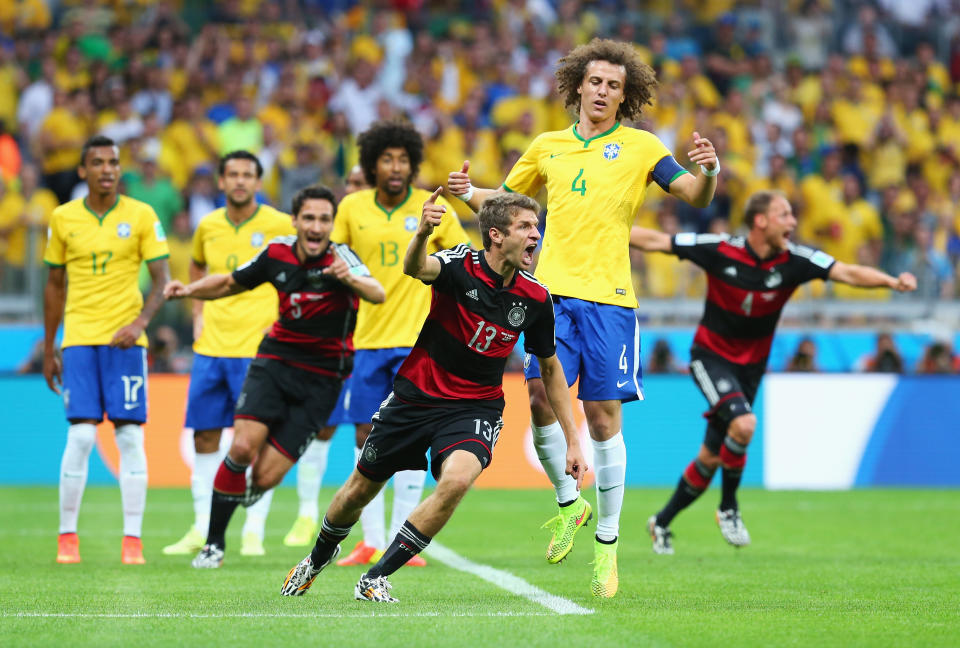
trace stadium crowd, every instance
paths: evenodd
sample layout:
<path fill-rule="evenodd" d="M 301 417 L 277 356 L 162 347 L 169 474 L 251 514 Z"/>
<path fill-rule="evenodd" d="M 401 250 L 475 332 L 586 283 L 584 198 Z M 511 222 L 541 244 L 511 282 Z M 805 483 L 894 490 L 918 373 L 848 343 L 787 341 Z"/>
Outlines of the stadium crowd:
<path fill-rule="evenodd" d="M 918 276 L 920 298 L 955 298 L 960 257 L 960 5 L 956 0 L 854 2 L 841 0 L 632 2 L 560 0 L 494 0 L 452 3 L 400 0 L 360 3 L 349 0 L 236 0 L 214 3 L 179 0 L 11 0 L 0 9 L 0 293 L 23 290 L 25 271 L 40 263 L 46 221 L 56 205 L 82 194 L 76 171 L 82 141 L 99 132 L 121 143 L 125 193 L 152 205 L 168 233 L 172 276 L 186 280 L 192 231 L 200 217 L 223 202 L 216 188 L 216 158 L 242 148 L 256 153 L 266 169 L 260 200 L 286 210 L 295 191 L 318 181 L 340 189 L 357 156 L 354 137 L 378 119 L 402 117 L 411 121 L 428 141 L 417 184 L 435 188 L 467 158 L 477 186 L 496 186 L 537 133 L 569 127 L 573 118 L 555 92 L 553 66 L 563 52 L 598 35 L 633 41 L 656 72 L 661 87 L 638 127 L 653 131 L 683 160 L 687 134 L 698 129 L 715 143 L 723 163 L 716 196 L 708 209 L 689 208 L 652 185 L 638 222 L 660 230 L 738 231 L 745 198 L 759 189 L 778 188 L 790 196 L 800 220 L 798 237 L 844 261 L 876 265 L 894 275 L 907 270 Z M 700 296 L 704 289 L 702 276 L 671 255 L 635 255 L 637 293 L 642 297 Z M 886 291 L 858 292 L 815 282 L 807 293 L 859 299 L 892 299 Z M 466 226 L 474 215 L 455 200 Z"/>

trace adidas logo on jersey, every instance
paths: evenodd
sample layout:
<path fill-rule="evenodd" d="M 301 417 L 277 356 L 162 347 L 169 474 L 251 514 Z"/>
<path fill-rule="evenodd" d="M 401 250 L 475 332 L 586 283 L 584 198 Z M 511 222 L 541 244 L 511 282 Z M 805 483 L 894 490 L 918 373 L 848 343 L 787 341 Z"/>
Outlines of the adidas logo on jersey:
<path fill-rule="evenodd" d="M 479 300 L 478 293 L 477 289 L 470 289 L 472 290 L 468 290 L 465 294 L 466 296 L 475 300 Z"/>
<path fill-rule="evenodd" d="M 731 277 L 736 277 L 737 275 L 737 268 L 734 266 L 729 266 L 724 269 L 724 274 Z"/>
<path fill-rule="evenodd" d="M 286 275 L 285 271 L 280 272 L 276 277 L 276 281 L 282 283 L 286 281 Z"/>

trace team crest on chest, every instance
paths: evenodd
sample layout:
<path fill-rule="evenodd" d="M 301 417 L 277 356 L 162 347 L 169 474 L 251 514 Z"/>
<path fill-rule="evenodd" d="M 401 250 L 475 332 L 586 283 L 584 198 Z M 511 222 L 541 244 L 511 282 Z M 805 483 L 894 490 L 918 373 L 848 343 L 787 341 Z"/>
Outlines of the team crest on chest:
<path fill-rule="evenodd" d="M 117 234 L 119 238 L 124 239 L 128 239 L 131 235 L 132 229 L 129 223 L 122 222 L 117 225 Z"/>
<path fill-rule="evenodd" d="M 510 325 L 515 328 L 521 326 L 525 320 L 526 310 L 526 306 L 521 302 L 513 302 L 511 307 L 507 315 L 507 320 Z"/>
<path fill-rule="evenodd" d="M 620 154 L 621 150 L 621 145 L 618 143 L 608 143 L 603 147 L 602 154 L 604 159 L 609 160 L 613 160 L 618 158 Z"/>
<path fill-rule="evenodd" d="M 764 285 L 769 288 L 774 288 L 782 283 L 782 275 L 777 271 L 772 271 L 764 280 Z"/>
<path fill-rule="evenodd" d="M 407 216 L 404 220 L 404 229 L 409 232 L 413 232 L 416 231 L 418 225 L 418 221 L 417 217 L 413 216 Z"/>
<path fill-rule="evenodd" d="M 322 284 L 324 280 L 323 275 L 323 268 L 312 268 L 307 271 L 306 279 L 308 283 L 312 286 L 316 287 Z"/>
<path fill-rule="evenodd" d="M 251 237 L 251 246 L 257 248 L 262 246 L 264 242 L 264 236 L 262 232 L 254 232 Z"/>

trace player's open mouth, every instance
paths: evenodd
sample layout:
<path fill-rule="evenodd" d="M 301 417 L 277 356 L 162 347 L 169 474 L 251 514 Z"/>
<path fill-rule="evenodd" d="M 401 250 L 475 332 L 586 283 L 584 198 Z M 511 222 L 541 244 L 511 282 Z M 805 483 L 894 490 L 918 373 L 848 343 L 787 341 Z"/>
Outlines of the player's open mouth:
<path fill-rule="evenodd" d="M 525 266 L 530 265 L 532 262 L 534 252 L 536 248 L 536 244 L 532 244 L 525 248 L 521 258 L 522 262 Z"/>

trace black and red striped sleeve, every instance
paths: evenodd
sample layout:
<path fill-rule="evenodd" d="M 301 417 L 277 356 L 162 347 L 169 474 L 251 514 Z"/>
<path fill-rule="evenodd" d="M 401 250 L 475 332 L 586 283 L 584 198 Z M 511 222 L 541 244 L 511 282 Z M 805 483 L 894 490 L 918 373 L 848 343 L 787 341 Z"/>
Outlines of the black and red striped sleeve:
<path fill-rule="evenodd" d="M 268 252 L 270 245 L 266 246 L 255 256 L 251 260 L 240 266 L 232 273 L 233 280 L 238 284 L 249 290 L 255 288 L 263 283 L 269 281 L 269 275 L 268 268 L 270 264 L 270 258 Z"/>
<path fill-rule="evenodd" d="M 689 260 L 709 272 L 717 263 L 720 257 L 718 250 L 721 243 L 727 239 L 727 235 L 717 234 L 698 234 L 694 232 L 682 232 L 673 236 L 671 243 L 671 252 L 680 258 Z"/>
<path fill-rule="evenodd" d="M 789 250 L 791 255 L 790 262 L 795 272 L 799 283 L 803 283 L 815 279 L 827 280 L 830 270 L 836 262 L 832 256 L 822 251 L 802 245 L 790 245 Z"/>
<path fill-rule="evenodd" d="M 423 283 L 433 286 L 440 289 L 447 289 L 451 288 L 455 285 L 454 278 L 457 272 L 463 269 L 464 258 L 471 253 L 471 248 L 465 244 L 461 244 L 452 248 L 441 250 L 431 255 L 440 261 L 440 272 L 437 277 L 429 281 L 423 279 Z"/>
<path fill-rule="evenodd" d="M 530 327 L 524 330 L 524 351 L 540 358 L 552 357 L 556 352 L 555 318 L 554 305 L 549 292 L 544 302 L 540 304 L 537 315 Z"/>

